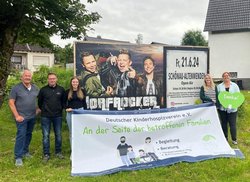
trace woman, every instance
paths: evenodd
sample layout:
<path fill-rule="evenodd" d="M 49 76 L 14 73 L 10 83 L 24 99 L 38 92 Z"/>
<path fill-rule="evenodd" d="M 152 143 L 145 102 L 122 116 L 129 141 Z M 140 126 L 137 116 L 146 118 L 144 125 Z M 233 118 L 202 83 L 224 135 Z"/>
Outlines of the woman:
<path fill-rule="evenodd" d="M 227 108 L 225 108 L 221 105 L 219 109 L 219 111 L 222 127 L 226 139 L 228 139 L 228 122 L 230 127 L 230 132 L 233 144 L 237 145 L 237 138 L 236 127 L 237 109 Z M 217 86 L 217 87 L 219 93 L 225 91 L 232 93 L 239 92 L 240 92 L 240 90 L 237 84 L 233 82 L 231 82 L 229 72 L 225 72 L 222 74 L 223 82 Z"/>
<path fill-rule="evenodd" d="M 70 87 L 66 92 L 66 110 L 67 114 L 66 117 L 67 123 L 69 130 L 70 143 L 71 145 L 72 129 L 72 124 L 71 120 L 72 110 L 75 109 L 85 109 L 87 108 L 86 104 L 85 95 L 84 97 L 84 92 L 80 87 L 79 83 L 79 79 L 77 77 L 73 77 L 70 82 Z"/>
<path fill-rule="evenodd" d="M 212 77 L 208 74 L 206 74 L 204 78 L 204 83 L 202 87 L 201 85 L 200 94 L 200 99 L 201 99 L 203 103 L 210 102 L 212 102 L 218 106 L 218 93 L 217 88 L 214 83 Z"/>

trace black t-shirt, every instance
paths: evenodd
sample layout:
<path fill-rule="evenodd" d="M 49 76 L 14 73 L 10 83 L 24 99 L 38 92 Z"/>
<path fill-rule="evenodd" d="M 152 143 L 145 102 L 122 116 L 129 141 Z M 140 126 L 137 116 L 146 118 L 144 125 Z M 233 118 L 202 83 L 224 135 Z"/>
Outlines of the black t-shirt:
<path fill-rule="evenodd" d="M 119 150 L 120 156 L 127 155 L 128 150 L 127 152 L 128 146 L 125 142 L 125 144 L 120 144 L 117 146 L 117 150 Z"/>

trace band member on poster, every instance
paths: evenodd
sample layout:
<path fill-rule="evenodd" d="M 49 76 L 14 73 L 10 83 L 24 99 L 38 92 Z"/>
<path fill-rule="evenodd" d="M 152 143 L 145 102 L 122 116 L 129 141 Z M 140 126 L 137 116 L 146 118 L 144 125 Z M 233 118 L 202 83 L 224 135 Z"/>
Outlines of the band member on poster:
<path fill-rule="evenodd" d="M 155 61 L 153 58 L 149 57 L 145 57 L 143 60 L 144 73 L 141 75 L 139 77 L 138 81 L 139 85 L 137 89 L 138 89 L 138 95 L 156 95 L 157 97 L 158 103 L 161 105 L 163 105 L 163 85 L 162 78 L 158 75 L 155 72 Z"/>
<path fill-rule="evenodd" d="M 85 91 L 87 96 L 95 97 L 102 96 L 109 96 L 113 94 L 113 90 L 112 87 L 108 86 L 105 88 L 101 83 L 100 76 L 97 69 L 97 63 L 95 58 L 94 55 L 89 52 L 83 52 L 82 57 L 82 62 L 83 70 L 81 73 L 81 78 L 80 76 L 81 84 L 81 85 Z"/>
<path fill-rule="evenodd" d="M 110 85 L 113 85 L 114 93 L 115 96 L 119 96 L 123 97 L 126 96 L 136 96 L 137 81 L 136 76 L 136 72 L 132 67 L 132 62 L 130 53 L 126 50 L 122 49 L 121 51 L 120 49 L 118 56 L 112 56 L 108 59 L 110 67 L 109 71 L 108 78 Z"/>

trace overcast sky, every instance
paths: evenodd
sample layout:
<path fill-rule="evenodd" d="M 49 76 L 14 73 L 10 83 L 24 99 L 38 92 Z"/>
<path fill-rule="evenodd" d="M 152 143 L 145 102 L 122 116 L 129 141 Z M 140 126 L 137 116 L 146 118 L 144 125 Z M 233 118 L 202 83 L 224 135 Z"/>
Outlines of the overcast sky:
<path fill-rule="evenodd" d="M 110 39 L 128 41 L 134 44 L 138 34 L 143 34 L 143 43 L 147 44 L 153 42 L 157 42 L 175 45 L 180 45 L 181 40 L 185 32 L 191 29 L 203 31 L 209 0 L 99 0 L 95 3 L 91 4 L 87 4 L 87 10 L 94 12 L 98 12 L 102 17 L 99 23 L 91 26 L 95 31 L 88 32 L 88 36 L 96 37 L 98 35 L 106 39 Z M 54 44 L 58 44 L 62 47 L 69 43 L 73 43 L 74 39 L 66 40 L 62 40 L 55 36 L 51 39 Z M 207 38 L 207 31 L 202 34 Z M 86 4 L 86 0 L 80 0 Z"/>

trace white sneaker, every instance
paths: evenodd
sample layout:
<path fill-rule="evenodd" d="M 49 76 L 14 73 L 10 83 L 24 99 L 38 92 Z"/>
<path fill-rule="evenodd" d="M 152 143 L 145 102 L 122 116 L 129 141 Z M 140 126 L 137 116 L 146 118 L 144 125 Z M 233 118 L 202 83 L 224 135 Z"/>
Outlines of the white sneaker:
<path fill-rule="evenodd" d="M 237 141 L 232 141 L 232 144 L 237 145 L 238 144 Z"/>
<path fill-rule="evenodd" d="M 23 162 L 21 158 L 17 158 L 19 159 L 16 159 L 15 163 L 16 164 L 14 165 L 18 167 L 23 166 Z"/>

